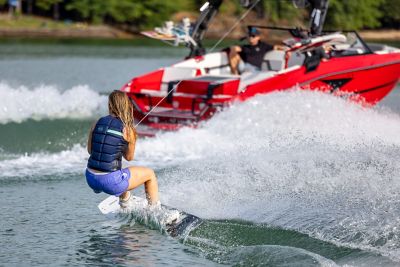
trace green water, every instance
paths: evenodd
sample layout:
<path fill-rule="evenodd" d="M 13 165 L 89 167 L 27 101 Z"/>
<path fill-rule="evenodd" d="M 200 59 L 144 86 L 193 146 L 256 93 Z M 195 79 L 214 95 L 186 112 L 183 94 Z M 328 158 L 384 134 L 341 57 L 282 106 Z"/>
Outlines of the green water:
<path fill-rule="evenodd" d="M 205 222 L 183 240 L 173 239 L 126 216 L 109 219 L 100 214 L 96 206 L 106 195 L 93 193 L 86 184 L 84 173 L 87 158 L 86 145 L 88 129 L 96 118 L 106 113 L 106 95 L 111 89 L 119 88 L 132 77 L 181 60 L 188 50 L 171 47 L 143 46 L 129 41 L 96 43 L 40 42 L 31 43 L 21 40 L 0 43 L 0 203 L 2 218 L 0 233 L 0 266 L 218 266 L 222 265 L 235 266 L 399 266 L 400 244 L 398 227 L 400 200 L 398 196 L 400 169 L 400 124 L 399 89 L 394 90 L 376 109 L 366 110 L 325 95 L 295 92 L 262 96 L 221 114 L 200 129 L 190 129 L 138 141 L 135 161 L 127 164 L 144 165 L 154 168 L 159 178 L 161 201 L 201 217 Z M 143 197 L 143 189 L 133 192 Z"/>

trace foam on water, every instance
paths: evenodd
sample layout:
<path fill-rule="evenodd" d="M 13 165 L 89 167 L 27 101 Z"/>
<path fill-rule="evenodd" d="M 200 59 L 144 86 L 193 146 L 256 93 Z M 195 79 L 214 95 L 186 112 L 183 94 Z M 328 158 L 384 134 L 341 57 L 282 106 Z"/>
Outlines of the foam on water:
<path fill-rule="evenodd" d="M 330 96 L 313 92 L 300 92 L 296 91 L 258 96 L 244 103 L 238 104 L 216 116 L 198 129 L 183 129 L 179 132 L 162 134 L 152 139 L 142 139 L 137 143 L 136 164 L 156 167 L 159 171 L 161 198 L 164 203 L 204 218 L 231 219 L 236 218 L 295 230 L 317 238 L 338 244 L 378 252 L 400 262 L 400 230 L 398 226 L 400 219 L 400 141 L 400 117 L 393 113 L 364 108 Z M 0 174 L 8 179 L 17 179 L 26 175 L 57 174 L 83 171 L 88 154 L 80 144 L 70 149 L 56 154 L 40 153 L 20 156 L 0 161 Z M 56 117 L 57 112 L 46 114 L 42 117 Z"/>
<path fill-rule="evenodd" d="M 22 122 L 28 119 L 40 120 L 43 119 L 52 119 L 69 118 L 74 119 L 89 118 L 106 112 L 107 97 L 103 96 L 92 90 L 87 86 L 75 86 L 68 90 L 61 92 L 56 86 L 44 85 L 34 88 L 29 88 L 22 86 L 14 88 L 4 82 L 0 82 L 0 123 L 18 122 Z"/>
<path fill-rule="evenodd" d="M 87 150 L 80 145 L 76 144 L 70 149 L 56 153 L 50 153 L 44 152 L 21 155 L 8 155 L 6 159 L 0 161 L 0 182 L 24 180 L 24 181 L 41 179 L 43 178 L 48 179 L 49 176 L 58 176 L 68 174 L 84 173 L 88 156 Z"/>
<path fill-rule="evenodd" d="M 323 240 L 343 245 L 375 251 L 400 261 L 400 233 L 398 226 L 400 219 L 400 183 L 398 179 L 400 172 L 400 117 L 395 114 L 364 108 L 330 96 L 311 92 L 292 92 L 260 96 L 220 114 L 199 129 L 185 129 L 177 133 L 169 133 L 145 141 L 138 145 L 137 158 L 160 162 L 173 161 L 172 167 L 163 173 L 161 188 L 163 200 L 169 204 L 206 218 L 236 218 L 274 225 L 306 233 Z"/>

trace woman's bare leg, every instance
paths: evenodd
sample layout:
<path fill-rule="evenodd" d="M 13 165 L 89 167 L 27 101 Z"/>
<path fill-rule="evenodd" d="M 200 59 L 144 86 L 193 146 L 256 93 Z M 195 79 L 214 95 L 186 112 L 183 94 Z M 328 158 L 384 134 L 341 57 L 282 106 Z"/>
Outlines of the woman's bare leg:
<path fill-rule="evenodd" d="M 158 185 L 156 176 L 153 170 L 149 168 L 145 167 L 137 167 L 131 166 L 133 167 L 129 167 L 130 175 L 128 191 L 138 187 L 143 184 L 145 187 L 146 197 L 150 205 L 157 203 L 159 201 L 158 190 Z M 122 199 L 126 198 L 128 193 L 126 192 L 119 197 Z"/>

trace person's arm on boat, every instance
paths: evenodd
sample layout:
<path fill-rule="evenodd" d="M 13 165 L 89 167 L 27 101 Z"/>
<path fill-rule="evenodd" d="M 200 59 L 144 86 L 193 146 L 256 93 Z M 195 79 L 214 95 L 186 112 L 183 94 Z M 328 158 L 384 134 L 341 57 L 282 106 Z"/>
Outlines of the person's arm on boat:
<path fill-rule="evenodd" d="M 229 53 L 232 57 L 240 53 L 241 51 L 242 53 L 242 49 L 241 46 L 233 46 L 231 47 L 230 48 Z"/>
<path fill-rule="evenodd" d="M 125 151 L 124 152 L 124 158 L 129 161 L 133 160 L 134 157 L 135 147 L 137 136 L 135 129 L 125 128 L 123 130 L 123 137 L 128 143 L 128 145 Z"/>
<path fill-rule="evenodd" d="M 238 69 L 238 65 L 241 59 L 240 54 L 238 54 L 242 52 L 242 48 L 239 46 L 231 46 L 229 52 L 229 64 L 231 69 L 231 73 L 235 75 L 237 75 L 239 74 Z"/>
<path fill-rule="evenodd" d="M 277 44 L 273 46 L 273 50 L 284 51 L 287 49 L 284 45 Z"/>

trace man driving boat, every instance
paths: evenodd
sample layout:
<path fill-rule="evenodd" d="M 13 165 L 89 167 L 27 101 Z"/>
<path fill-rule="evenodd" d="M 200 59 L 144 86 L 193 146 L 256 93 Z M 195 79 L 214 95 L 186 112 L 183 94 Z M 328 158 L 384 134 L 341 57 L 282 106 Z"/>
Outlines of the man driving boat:
<path fill-rule="evenodd" d="M 272 51 L 275 47 L 262 41 L 261 40 L 260 32 L 257 28 L 253 27 L 249 29 L 247 38 L 249 43 L 245 45 L 239 46 L 234 46 L 230 48 L 229 57 L 229 61 L 232 74 L 237 75 L 246 71 L 254 72 L 255 71 L 260 71 L 263 62 L 263 58 L 266 52 Z"/>

